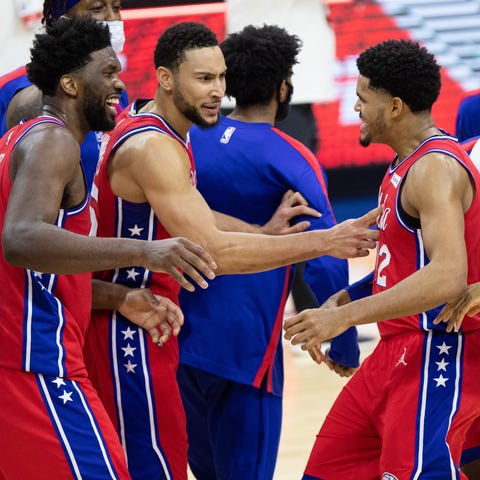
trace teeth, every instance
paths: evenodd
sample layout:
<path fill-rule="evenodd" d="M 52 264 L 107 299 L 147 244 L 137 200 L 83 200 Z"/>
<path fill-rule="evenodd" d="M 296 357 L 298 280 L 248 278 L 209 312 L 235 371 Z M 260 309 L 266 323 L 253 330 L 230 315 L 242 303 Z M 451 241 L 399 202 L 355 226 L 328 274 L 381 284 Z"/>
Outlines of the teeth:
<path fill-rule="evenodd" d="M 120 103 L 118 98 L 114 97 L 113 97 L 106 99 L 106 103 L 110 105 L 118 104 Z"/>

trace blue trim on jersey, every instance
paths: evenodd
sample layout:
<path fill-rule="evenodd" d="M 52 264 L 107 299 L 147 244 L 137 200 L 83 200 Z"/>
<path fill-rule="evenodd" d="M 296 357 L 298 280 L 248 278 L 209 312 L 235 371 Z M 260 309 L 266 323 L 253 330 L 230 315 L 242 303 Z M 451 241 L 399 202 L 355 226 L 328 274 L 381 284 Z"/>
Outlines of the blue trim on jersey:
<path fill-rule="evenodd" d="M 148 478 L 154 478 L 159 471 L 163 471 L 161 479 L 172 480 L 172 475 L 168 461 L 161 445 L 157 427 L 159 420 L 156 415 L 156 410 L 152 379 L 150 372 L 147 343 L 148 336 L 143 329 L 133 324 L 117 312 L 112 312 L 109 324 L 110 352 L 110 361 L 115 397 L 115 402 L 120 439 L 127 457 L 128 467 L 134 478 L 140 478 L 139 475 L 151 474 Z M 157 220 L 153 210 L 148 203 L 136 204 L 116 197 L 115 214 L 115 236 L 150 241 L 156 239 Z M 149 284 L 152 272 L 142 267 L 133 266 L 116 269 L 112 281 L 133 288 L 143 288 Z M 152 442 L 145 445 L 139 445 L 139 438 L 145 438 Z M 134 416 L 128 413 L 133 411 L 137 412 Z M 136 441 L 129 441 L 130 437 Z"/>
<path fill-rule="evenodd" d="M 459 472 L 455 468 L 446 439 L 448 431 L 455 415 L 459 408 L 462 377 L 461 366 L 463 362 L 464 339 L 462 334 L 451 335 L 441 332 L 430 332 L 425 336 L 422 363 L 424 367 L 421 374 L 416 431 L 416 458 L 411 480 L 417 480 L 422 472 L 430 471 L 435 473 L 435 478 L 456 479 L 460 478 Z M 432 422 L 431 418 L 438 418 L 437 422 Z"/>
<path fill-rule="evenodd" d="M 120 437 L 127 459 L 128 468 L 134 478 L 140 478 L 138 474 L 147 475 L 141 478 L 155 478 L 159 471 L 164 472 L 159 480 L 169 480 L 173 478 L 168 461 L 161 445 L 157 427 L 158 423 L 152 379 L 150 371 L 147 342 L 148 334 L 141 328 L 134 325 L 127 319 L 117 312 L 112 312 L 109 327 L 111 368 L 114 381 L 114 391 L 117 416 L 117 423 Z M 138 444 L 141 437 L 149 440 L 148 444 Z M 127 413 L 135 411 L 135 416 Z M 129 438 L 136 439 L 132 443 Z"/>
<path fill-rule="evenodd" d="M 119 479 L 115 469 L 106 444 L 93 413 L 81 389 L 81 385 L 77 382 L 58 377 L 53 377 L 36 374 L 37 383 L 47 411 L 71 469 L 73 478 L 80 479 L 84 478 L 95 479 Z M 56 466 L 52 465 L 53 472 Z"/>

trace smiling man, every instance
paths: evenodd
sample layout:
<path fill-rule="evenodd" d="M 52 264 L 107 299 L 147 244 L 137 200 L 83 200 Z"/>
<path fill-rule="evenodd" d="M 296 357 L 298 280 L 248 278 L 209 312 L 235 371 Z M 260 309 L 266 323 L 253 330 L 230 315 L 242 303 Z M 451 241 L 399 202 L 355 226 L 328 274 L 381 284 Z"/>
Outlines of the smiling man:
<path fill-rule="evenodd" d="M 329 229 L 278 236 L 261 235 L 262 230 L 228 216 L 213 213 L 195 187 L 196 179 L 195 167 L 189 144 L 188 131 L 194 123 L 206 128 L 216 125 L 219 119 L 220 103 L 225 91 L 226 64 L 215 35 L 202 24 L 187 22 L 169 27 L 158 40 L 154 55 L 158 85 L 155 97 L 149 100 L 139 100 L 121 114 L 114 131 L 105 135 L 93 190 L 100 235 L 145 239 L 160 238 L 181 235 L 198 242 L 211 252 L 218 266 L 218 273 L 247 273 L 265 270 L 325 254 L 341 257 L 364 255 L 374 246 L 376 234 L 368 228 L 379 211 L 373 211 L 364 218 L 343 223 Z M 132 478 L 172 478 L 182 480 L 187 479 L 187 444 L 185 418 L 176 378 L 178 359 L 178 342 L 173 337 L 160 349 L 145 341 L 142 332 L 114 312 L 103 312 L 96 315 L 87 338 L 87 355 L 90 359 L 89 372 L 95 376 L 95 385 L 121 436 Z M 164 295 L 178 303 L 179 288 L 167 277 L 137 267 L 123 270 L 105 272 L 100 278 L 133 287 L 149 286 L 153 292 Z M 302 231 L 303 225 L 285 228 L 287 233 Z M 299 204 L 298 214 L 306 213 L 309 209 Z"/>

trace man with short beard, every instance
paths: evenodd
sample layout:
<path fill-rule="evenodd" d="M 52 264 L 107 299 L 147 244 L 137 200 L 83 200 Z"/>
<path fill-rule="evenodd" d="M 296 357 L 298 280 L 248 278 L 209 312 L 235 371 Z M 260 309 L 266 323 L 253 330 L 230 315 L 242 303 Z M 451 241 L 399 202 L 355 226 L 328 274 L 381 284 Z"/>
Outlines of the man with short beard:
<path fill-rule="evenodd" d="M 247 273 L 265 270 L 321 255 L 344 257 L 364 255 L 374 246 L 376 234 L 368 228 L 379 211 L 374 210 L 361 219 L 348 221 L 327 230 L 272 236 L 258 234 L 270 228 L 252 226 L 234 218 L 212 212 L 196 188 L 196 172 L 187 134 L 193 123 L 207 128 L 216 125 L 219 119 L 220 103 L 224 94 L 226 68 L 223 55 L 213 32 L 201 24 L 186 22 L 169 27 L 160 37 L 155 48 L 154 60 L 158 85 L 155 97 L 149 100 L 139 100 L 121 114 L 114 131 L 105 135 L 93 189 L 100 236 L 115 236 L 142 239 L 165 238 L 181 234 L 197 241 L 211 252 L 218 266 L 218 273 Z M 87 339 L 87 356 L 96 387 L 112 418 L 116 419 L 127 457 L 130 472 L 133 478 L 172 478 L 182 480 L 187 479 L 187 440 L 184 411 L 176 379 L 178 360 L 178 342 L 173 336 L 160 350 L 146 343 L 142 331 L 114 312 L 103 312 L 94 317 Z M 154 293 L 161 293 L 177 303 L 179 290 L 168 277 L 137 267 L 101 273 L 100 278 L 129 286 L 149 286 Z M 283 233 L 300 232 L 306 227 L 304 221 L 291 227 L 286 223 Z M 313 210 L 299 204 L 296 213 L 300 215 Z M 290 202 L 298 201 L 294 194 Z"/>

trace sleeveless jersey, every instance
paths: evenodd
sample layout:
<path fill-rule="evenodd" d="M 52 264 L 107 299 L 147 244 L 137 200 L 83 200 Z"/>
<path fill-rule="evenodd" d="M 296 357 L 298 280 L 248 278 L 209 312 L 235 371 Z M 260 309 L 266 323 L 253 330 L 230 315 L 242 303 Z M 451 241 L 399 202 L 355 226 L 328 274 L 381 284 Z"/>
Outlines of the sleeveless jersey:
<path fill-rule="evenodd" d="M 187 479 L 187 438 L 184 412 L 176 378 L 179 354 L 177 337 L 172 337 L 160 348 L 151 342 L 150 337 L 142 328 L 130 322 L 117 311 L 94 311 L 86 342 L 85 355 L 90 378 L 119 433 L 132 477 L 183 480 Z M 184 141 L 160 116 L 150 113 L 137 113 L 137 102 L 118 117 L 116 128 L 104 136 L 97 170 L 92 191 L 92 200 L 98 221 L 97 236 L 118 237 L 147 240 L 157 240 L 170 238 L 169 234 L 158 220 L 149 203 L 132 203 L 117 197 L 111 189 L 107 170 L 109 161 L 121 144 L 133 135 L 149 131 L 169 136 L 181 144 L 190 161 L 190 177 L 195 184 L 195 170 L 188 139 Z M 97 273 L 98 278 L 136 288 L 148 287 L 155 293 L 169 298 L 177 304 L 180 287 L 170 275 L 151 271 L 141 267 L 133 266 Z"/>
<path fill-rule="evenodd" d="M 196 182 L 195 168 L 188 137 L 185 142 L 162 117 L 152 113 L 136 113 L 138 101 L 135 102 L 118 117 L 116 129 L 105 134 L 102 146 L 97 170 L 92 191 L 92 198 L 98 224 L 97 236 L 104 237 L 120 237 L 147 240 L 156 240 L 170 238 L 170 235 L 156 218 L 155 214 L 149 203 L 132 203 L 115 196 L 110 186 L 107 170 L 108 160 L 115 152 L 122 143 L 135 134 L 152 131 L 167 135 L 178 141 L 182 146 L 190 161 L 190 177 L 194 186 Z M 170 275 L 161 273 L 155 273 L 141 267 L 128 267 L 98 274 L 99 278 L 123 284 L 129 287 L 149 287 L 157 294 L 165 296 L 178 303 L 178 295 L 180 287 Z"/>
<path fill-rule="evenodd" d="M 454 137 L 440 135 L 427 139 L 404 160 L 396 166 L 390 165 L 381 184 L 378 202 L 384 205 L 384 211 L 379 223 L 380 238 L 378 243 L 376 265 L 374 274 L 373 289 L 374 294 L 390 288 L 429 263 L 428 257 L 424 248 L 421 227 L 415 228 L 408 224 L 400 208 L 400 197 L 401 187 L 411 166 L 425 155 L 436 152 L 451 156 L 465 168 L 473 180 L 478 193 L 480 185 L 480 175 L 470 159 Z M 465 238 L 468 261 L 468 285 L 480 281 L 480 263 L 477 256 L 480 246 L 480 196 L 477 194 L 465 216 Z M 434 330 L 445 331 L 447 324 L 434 325 L 433 322 L 443 306 L 439 306 L 434 309 L 414 315 L 378 323 L 380 334 L 384 337 L 419 329 L 423 331 Z M 480 328 L 480 314 L 471 318 L 465 317 L 461 329 L 463 332 Z"/>
<path fill-rule="evenodd" d="M 39 272 L 14 266 L 6 262 L 0 244 L 0 280 L 3 290 L 2 300 L 0 304 L 0 315 L 3 320 L 0 324 L 0 366 L 59 377 L 85 377 L 86 373 L 82 353 L 85 332 L 90 321 L 91 299 L 91 273 L 60 275 Z M 33 129 L 38 125 L 46 123 L 54 123 L 61 127 L 66 128 L 62 122 L 51 117 L 40 117 L 15 127 L 0 140 L 0 224 L 3 225 L 9 196 L 12 186 L 10 179 L 10 160 L 16 146 Z M 82 204 L 72 209 L 60 209 L 55 225 L 78 234 L 89 235 L 91 228 L 91 223 L 87 197 Z"/>

